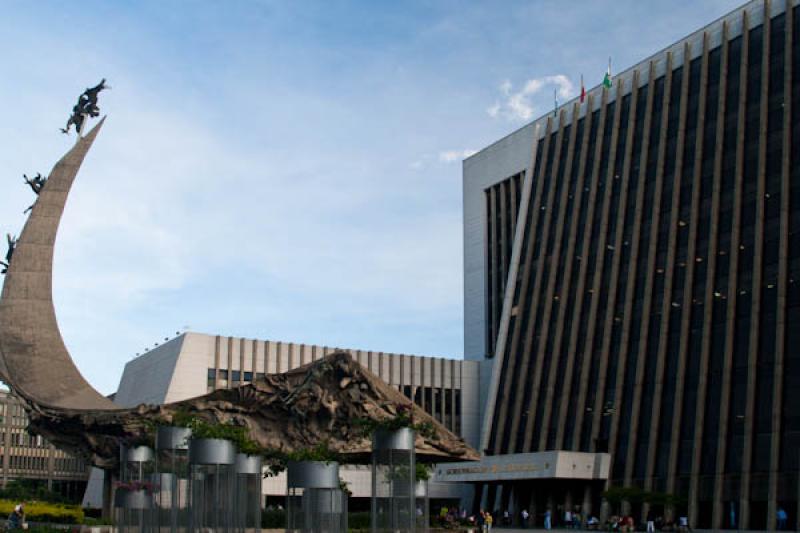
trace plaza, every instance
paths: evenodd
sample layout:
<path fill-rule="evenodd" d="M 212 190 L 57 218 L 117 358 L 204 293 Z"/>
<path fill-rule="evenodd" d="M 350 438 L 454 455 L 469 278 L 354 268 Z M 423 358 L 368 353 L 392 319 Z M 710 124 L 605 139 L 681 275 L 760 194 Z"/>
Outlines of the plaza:
<path fill-rule="evenodd" d="M 328 346 L 318 340 L 357 321 L 341 313 L 366 289 L 387 285 L 373 267 L 383 265 L 408 306 L 398 329 L 408 342 L 447 336 L 416 302 L 424 295 L 437 302 L 445 268 L 430 260 L 438 250 L 418 243 L 447 224 L 435 216 L 412 231 L 405 248 L 380 221 L 403 201 L 395 188 L 372 221 L 364 198 L 357 216 L 340 208 L 356 195 L 343 179 L 328 191 L 328 219 L 347 219 L 350 227 L 369 219 L 382 233 L 354 239 L 359 256 L 383 245 L 371 266 L 358 267 L 346 298 L 338 298 L 346 253 L 282 236 L 292 249 L 283 258 L 268 234 L 244 237 L 213 255 L 209 278 L 236 278 L 281 303 L 234 310 L 180 294 L 186 315 L 207 306 L 221 325 L 210 335 L 186 328 L 128 360 L 113 394 L 103 394 L 80 372 L 64 342 L 55 311 L 52 276 L 56 238 L 75 178 L 104 126 L 97 97 L 109 88 L 104 79 L 82 92 L 62 132 L 77 138 L 48 176 L 22 177 L 35 196 L 20 233 L 8 233 L 0 314 L 0 376 L 11 391 L 0 393 L 3 424 L 0 484 L 26 478 L 76 497 L 93 465 L 82 504 L 114 517 L 123 531 L 218 528 L 259 528 L 262 507 L 286 509 L 287 528 L 305 532 L 327 516 L 330 532 L 347 528 L 348 507 L 370 513 L 372 531 L 428 529 L 428 508 L 457 510 L 462 519 L 488 510 L 504 528 L 561 527 L 578 515 L 582 526 L 606 525 L 620 517 L 673 530 L 751 530 L 800 529 L 800 99 L 800 1 L 752 0 L 617 73 L 609 67 L 602 84 L 575 92 L 562 74 L 533 79 L 515 94 L 508 79 L 499 90 L 508 99 L 485 110 L 492 119 L 509 112 L 526 124 L 479 150 L 445 150 L 409 163 L 408 172 L 461 159 L 463 258 L 463 359 Z M 309 286 L 333 309 L 295 314 L 315 344 L 228 334 L 284 320 L 284 307 Z M 226 246 L 230 227 L 246 230 L 240 214 L 271 216 L 274 193 L 298 185 L 274 179 L 284 187 L 267 188 L 269 201 L 250 206 L 252 181 L 243 181 L 240 210 L 216 237 L 196 239 Z M 375 304 L 352 304 L 364 324 L 348 333 L 376 346 L 372 330 L 385 320 Z M 556 85 L 552 111 L 525 103 L 545 83 Z M 302 192 L 284 195 L 287 202 L 325 196 L 315 184 Z M 307 238 L 339 239 L 318 218 Z M 296 248 L 309 253 L 323 247 L 326 261 L 292 260 Z M 409 264 L 424 263 L 423 275 L 408 275 Z M 404 226 L 415 219 L 417 204 L 401 217 Z M 298 223 L 286 224 L 283 213 L 273 216 L 288 233 Z M 169 294 L 170 281 L 147 292 Z M 246 259 L 263 248 L 273 255 Z M 226 301 L 234 292 L 214 286 Z M 305 274 L 289 284 L 293 269 Z"/>

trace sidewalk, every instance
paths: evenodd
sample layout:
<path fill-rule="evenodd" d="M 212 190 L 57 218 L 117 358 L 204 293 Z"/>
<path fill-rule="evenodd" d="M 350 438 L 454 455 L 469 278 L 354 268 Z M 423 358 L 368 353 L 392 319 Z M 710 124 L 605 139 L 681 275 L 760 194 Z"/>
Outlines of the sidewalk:
<path fill-rule="evenodd" d="M 495 533 L 524 533 L 549 531 L 541 527 L 534 527 L 523 529 L 519 528 L 501 527 L 493 527 L 492 530 Z M 727 531 L 731 532 L 735 531 L 739 533 L 754 533 L 766 530 L 733 530 L 711 529 L 692 529 L 690 533 L 706 533 Z M 576 529 L 556 528 L 551 528 L 551 532 L 577 532 L 596 531 L 594 530 Z M 601 533 L 606 530 L 596 530 Z M 474 529 L 475 533 L 479 533 L 477 529 Z"/>

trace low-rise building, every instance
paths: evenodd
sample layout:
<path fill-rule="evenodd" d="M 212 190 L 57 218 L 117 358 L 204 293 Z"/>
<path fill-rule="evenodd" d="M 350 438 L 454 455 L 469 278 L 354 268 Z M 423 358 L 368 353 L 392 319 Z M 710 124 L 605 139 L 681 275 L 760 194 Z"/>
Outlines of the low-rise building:
<path fill-rule="evenodd" d="M 338 350 L 347 351 L 362 365 L 412 400 L 446 427 L 474 446 L 479 438 L 479 362 L 453 359 L 350 349 L 268 340 L 259 340 L 186 332 L 132 360 L 126 364 L 114 401 L 120 406 L 129 407 L 141 404 L 164 404 L 201 396 L 216 389 L 237 387 L 269 374 L 284 372 L 314 361 Z M 342 469 L 342 477 L 355 498 L 369 498 L 371 491 L 369 469 L 349 466 Z M 460 499 L 464 488 L 458 485 L 432 483 L 430 489 L 432 498 Z M 265 479 L 263 486 L 265 496 L 282 497 L 287 492 L 285 475 Z M 99 469 L 93 478 L 85 503 L 92 506 L 101 506 Z"/>
<path fill-rule="evenodd" d="M 85 489 L 89 473 L 88 465 L 81 459 L 56 448 L 42 437 L 29 434 L 27 430 L 29 421 L 26 412 L 18 399 L 9 390 L 0 390 L 0 485 L 4 490 L 11 481 L 22 480 L 46 486 L 48 490 L 57 492 L 69 499 L 79 499 Z"/>

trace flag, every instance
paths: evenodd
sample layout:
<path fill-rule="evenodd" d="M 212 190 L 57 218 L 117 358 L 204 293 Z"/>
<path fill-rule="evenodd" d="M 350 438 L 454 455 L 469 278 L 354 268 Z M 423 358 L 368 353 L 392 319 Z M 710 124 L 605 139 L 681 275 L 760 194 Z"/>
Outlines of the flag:
<path fill-rule="evenodd" d="M 585 87 L 584 84 L 583 76 L 581 73 L 581 86 L 580 99 L 580 103 L 583 103 L 585 99 L 586 93 Z"/>
<path fill-rule="evenodd" d="M 609 58 L 609 61 L 607 73 L 605 75 L 602 83 L 605 88 L 610 89 L 612 86 L 611 62 L 611 58 Z"/>
<path fill-rule="evenodd" d="M 553 116 L 555 117 L 557 116 L 558 104 L 557 95 L 557 91 L 558 90 L 554 89 L 554 107 Z"/>

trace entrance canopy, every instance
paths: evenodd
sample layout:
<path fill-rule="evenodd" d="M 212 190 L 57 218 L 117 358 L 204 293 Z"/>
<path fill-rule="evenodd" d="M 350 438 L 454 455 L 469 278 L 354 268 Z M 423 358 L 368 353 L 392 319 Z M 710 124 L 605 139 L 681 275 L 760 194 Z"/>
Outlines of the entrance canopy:
<path fill-rule="evenodd" d="M 479 461 L 455 463 L 441 463 L 437 465 L 434 474 L 434 480 L 438 482 L 492 482 L 537 479 L 608 480 L 610 472 L 610 455 L 606 453 L 590 453 L 567 451 L 547 451 L 543 452 L 489 456 L 485 456 Z"/>

